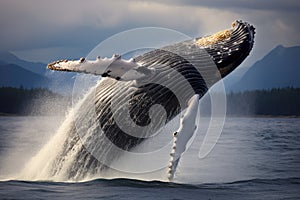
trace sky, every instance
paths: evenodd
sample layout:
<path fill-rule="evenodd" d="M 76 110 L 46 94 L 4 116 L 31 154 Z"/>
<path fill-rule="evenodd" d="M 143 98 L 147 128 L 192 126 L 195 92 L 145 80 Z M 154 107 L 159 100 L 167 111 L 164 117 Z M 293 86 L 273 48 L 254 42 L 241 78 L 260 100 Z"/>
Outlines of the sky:
<path fill-rule="evenodd" d="M 241 19 L 250 23 L 256 27 L 256 36 L 254 50 L 244 65 L 250 65 L 260 59 L 277 45 L 290 46 L 300 45 L 300 1 L 296 0 L 213 0 L 206 1 L 200 0 L 155 0 L 151 1 L 137 0 L 113 0 L 63 0 L 0 0 L 0 51 L 9 51 L 26 60 L 35 61 L 50 62 L 59 59 L 84 57 L 100 42 L 113 35 L 129 29 L 141 27 L 161 27 L 173 29 L 192 37 L 204 36 L 230 27 L 231 23 L 237 19 Z"/>

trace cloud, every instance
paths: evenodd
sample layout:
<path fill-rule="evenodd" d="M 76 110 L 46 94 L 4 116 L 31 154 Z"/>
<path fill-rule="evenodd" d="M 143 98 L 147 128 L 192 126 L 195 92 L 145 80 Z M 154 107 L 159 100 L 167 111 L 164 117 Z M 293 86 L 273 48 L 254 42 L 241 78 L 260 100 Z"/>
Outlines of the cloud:
<path fill-rule="evenodd" d="M 257 0 L 248 1 L 242 0 L 233 0 L 225 1 L 221 0 L 201 1 L 192 0 L 182 1 L 178 0 L 154 1 L 106 1 L 92 0 L 82 1 L 78 0 L 66 1 L 54 0 L 50 1 L 28 0 L 24 1 L 16 0 L 0 0 L 0 24 L 1 28 L 0 35 L 0 51 L 14 51 L 31 58 L 35 56 L 42 57 L 41 52 L 45 53 L 45 59 L 48 53 L 51 58 L 70 56 L 71 51 L 75 58 L 81 54 L 85 54 L 100 42 L 111 35 L 131 28 L 147 26 L 156 26 L 169 28 L 177 30 L 193 37 L 210 34 L 229 27 L 230 23 L 236 19 L 242 19 L 254 24 L 257 29 L 257 36 L 253 60 L 258 59 L 276 45 L 281 44 L 289 46 L 300 44 L 298 20 L 300 16 L 299 11 L 300 5 L 299 1 L 293 1 L 267 0 L 263 1 Z"/>
<path fill-rule="evenodd" d="M 262 10 L 281 10 L 279 11 L 285 10 L 291 12 L 291 11 L 298 12 L 300 8 L 300 2 L 297 0 L 284 0 L 286 1 L 278 0 L 225 0 L 227 1 L 221 0 L 209 0 L 211 1 L 203 0 L 171 0 L 161 1 L 157 0 L 157 2 L 161 2 L 170 5 L 178 4 L 179 5 L 189 5 L 193 6 L 206 7 L 222 9 L 228 9 L 232 10 L 239 9 Z"/>

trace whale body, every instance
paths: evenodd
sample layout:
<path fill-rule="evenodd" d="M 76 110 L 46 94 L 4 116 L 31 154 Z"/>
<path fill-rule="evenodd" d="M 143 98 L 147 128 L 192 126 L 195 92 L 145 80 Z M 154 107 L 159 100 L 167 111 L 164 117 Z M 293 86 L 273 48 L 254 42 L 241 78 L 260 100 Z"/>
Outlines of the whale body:
<path fill-rule="evenodd" d="M 118 54 L 109 59 L 98 58 L 94 62 L 83 59 L 76 61 L 70 61 L 66 60 L 49 63 L 48 68 L 54 70 L 95 74 L 103 77 L 90 93 L 86 96 L 74 115 L 74 119 L 70 127 L 68 127 L 65 139 L 58 148 L 58 154 L 49 160 L 47 166 L 52 166 L 46 170 L 53 176 L 63 173 L 66 178 L 76 179 L 84 177 L 89 173 L 100 173 L 107 168 L 113 160 L 122 155 L 122 151 L 128 151 L 156 133 L 159 129 L 187 108 L 189 100 L 195 95 L 200 98 L 206 93 L 211 86 L 234 70 L 249 54 L 253 46 L 255 32 L 253 26 L 245 22 L 235 21 L 230 29 L 223 31 L 211 36 L 184 41 L 145 53 L 130 60 L 123 60 Z M 158 105 L 157 109 L 152 108 Z M 68 158 L 72 155 L 72 159 Z"/>

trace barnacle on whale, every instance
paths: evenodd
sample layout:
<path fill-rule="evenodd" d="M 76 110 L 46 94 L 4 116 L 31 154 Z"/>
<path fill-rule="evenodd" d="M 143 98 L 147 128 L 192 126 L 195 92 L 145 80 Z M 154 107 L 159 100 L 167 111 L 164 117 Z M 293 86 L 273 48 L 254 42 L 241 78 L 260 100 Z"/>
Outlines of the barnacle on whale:
<path fill-rule="evenodd" d="M 230 30 L 223 30 L 225 31 L 221 31 L 209 36 L 200 38 L 196 40 L 196 44 L 200 46 L 205 46 L 212 45 L 218 42 L 221 42 L 225 40 L 230 38 L 231 37 L 231 33 Z"/>

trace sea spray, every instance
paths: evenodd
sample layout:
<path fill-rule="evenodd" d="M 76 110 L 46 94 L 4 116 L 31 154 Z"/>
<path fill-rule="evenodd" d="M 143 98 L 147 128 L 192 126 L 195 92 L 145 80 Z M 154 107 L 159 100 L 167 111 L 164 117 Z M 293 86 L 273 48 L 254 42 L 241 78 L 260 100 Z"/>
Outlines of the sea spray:
<path fill-rule="evenodd" d="M 78 172 L 72 171 L 73 165 L 81 161 L 76 159 L 81 151 L 84 151 L 81 141 L 76 132 L 76 127 L 75 123 L 77 115 L 84 110 L 88 110 L 91 105 L 86 101 L 90 101 L 96 88 L 93 86 L 82 99 L 78 101 L 75 107 L 71 108 L 67 115 L 65 120 L 55 134 L 49 141 L 46 145 L 44 145 L 38 153 L 28 161 L 24 168 L 18 176 L 17 179 L 34 180 L 45 180 L 64 181 L 82 179 L 79 173 L 82 171 L 78 170 Z M 70 177 L 70 173 L 73 173 L 71 180 Z M 83 175 L 87 175 L 87 172 L 84 172 Z M 86 156 L 89 154 L 86 152 Z M 89 117 L 88 115 L 84 117 Z"/>
<path fill-rule="evenodd" d="M 56 133 L 44 147 L 34 156 L 28 162 L 17 178 L 25 180 L 42 180 L 65 181 L 80 181 L 97 178 L 105 176 L 112 176 L 107 172 L 112 161 L 118 160 L 124 152 L 115 147 L 114 143 L 108 139 L 103 133 L 101 125 L 99 123 L 99 116 L 95 109 L 95 103 L 104 96 L 98 97 L 99 91 L 103 91 L 102 79 L 97 84 L 88 91 L 75 105 L 69 112 L 61 126 Z M 111 91 L 116 92 L 124 88 L 129 88 L 125 86 L 130 83 L 118 83 L 118 86 L 115 81 L 110 79 L 108 83 L 108 87 L 112 87 L 116 85 L 116 89 Z M 165 162 L 154 162 L 152 164 L 158 163 L 159 167 L 166 166 Z M 165 130 L 163 134 L 171 135 L 173 131 Z M 120 92 L 130 95 L 131 89 Z M 130 162 L 130 157 L 125 157 L 126 163 Z M 105 123 L 109 124 L 111 120 L 107 119 Z M 104 91 L 104 95 L 112 93 Z M 121 175 L 128 175 L 126 172 Z M 151 159 L 147 163 L 151 164 Z M 97 102 L 103 105 L 105 103 Z M 168 158 L 166 153 L 166 156 L 164 160 Z M 134 151 L 133 147 L 130 151 Z M 150 171 L 154 171 L 151 167 Z M 165 142 L 162 146 L 164 148 Z"/>

